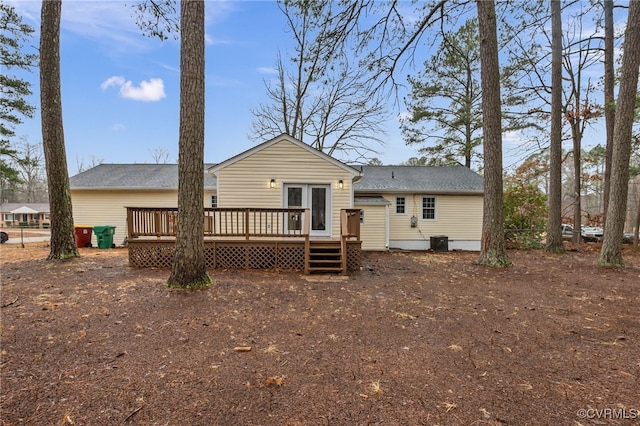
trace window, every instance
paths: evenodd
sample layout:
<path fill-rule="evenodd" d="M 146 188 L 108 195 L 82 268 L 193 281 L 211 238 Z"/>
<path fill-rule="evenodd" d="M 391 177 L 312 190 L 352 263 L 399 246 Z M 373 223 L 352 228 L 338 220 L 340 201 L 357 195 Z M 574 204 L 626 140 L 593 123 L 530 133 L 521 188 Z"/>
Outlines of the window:
<path fill-rule="evenodd" d="M 364 222 L 364 211 L 362 208 L 360 211 L 360 223 L 363 224 Z"/>
<path fill-rule="evenodd" d="M 217 195 L 212 195 L 211 198 L 211 207 L 213 208 L 217 208 L 218 206 Z"/>
<path fill-rule="evenodd" d="M 435 220 L 436 216 L 436 197 L 422 197 L 422 219 L 431 220 Z"/>
<path fill-rule="evenodd" d="M 406 203 L 405 201 L 405 197 L 396 197 L 396 214 L 405 214 L 405 207 Z"/>

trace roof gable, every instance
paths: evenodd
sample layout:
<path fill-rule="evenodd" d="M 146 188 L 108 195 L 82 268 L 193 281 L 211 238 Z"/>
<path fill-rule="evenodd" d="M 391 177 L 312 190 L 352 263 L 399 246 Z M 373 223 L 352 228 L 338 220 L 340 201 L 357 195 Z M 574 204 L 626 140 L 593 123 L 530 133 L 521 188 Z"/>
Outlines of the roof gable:
<path fill-rule="evenodd" d="M 48 203 L 2 203 L 0 206 L 0 213 L 10 213 L 21 208 L 26 207 L 32 210 L 36 213 L 49 213 L 50 208 Z M 20 213 L 19 211 L 15 213 Z"/>
<path fill-rule="evenodd" d="M 208 170 L 210 174 L 215 174 L 219 171 L 227 167 L 243 160 L 251 156 L 272 146 L 283 142 L 287 142 L 293 144 L 309 153 L 342 169 L 354 176 L 358 176 L 360 174 L 358 170 L 328 155 L 321 151 L 317 150 L 305 143 L 286 134 L 281 134 L 281 135 L 260 144 L 235 156 L 228 159 L 212 167 Z"/>

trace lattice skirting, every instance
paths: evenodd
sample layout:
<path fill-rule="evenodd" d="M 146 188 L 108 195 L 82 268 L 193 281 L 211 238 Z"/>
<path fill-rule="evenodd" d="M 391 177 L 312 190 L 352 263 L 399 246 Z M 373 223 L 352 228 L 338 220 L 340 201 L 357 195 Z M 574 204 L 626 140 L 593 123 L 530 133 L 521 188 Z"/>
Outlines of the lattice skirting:
<path fill-rule="evenodd" d="M 205 258 L 207 269 L 253 269 L 304 270 L 305 255 L 304 242 L 276 241 L 205 241 Z M 144 240 L 130 240 L 128 245 L 130 266 L 144 268 L 170 268 L 172 264 L 174 255 L 174 241 Z M 360 271 L 362 254 L 360 242 L 348 241 L 347 246 L 347 268 L 349 272 Z"/>

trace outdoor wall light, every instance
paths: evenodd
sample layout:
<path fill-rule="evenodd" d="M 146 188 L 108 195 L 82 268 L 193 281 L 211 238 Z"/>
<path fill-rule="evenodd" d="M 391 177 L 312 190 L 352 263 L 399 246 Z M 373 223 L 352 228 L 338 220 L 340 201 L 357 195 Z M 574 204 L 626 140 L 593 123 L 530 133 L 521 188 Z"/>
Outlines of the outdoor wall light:
<path fill-rule="evenodd" d="M 344 185 L 344 184 L 343 180 L 339 180 L 338 185 L 339 189 L 343 189 Z"/>
<path fill-rule="evenodd" d="M 275 178 L 274 180 L 273 177 L 270 181 L 270 188 L 275 188 L 276 186 Z"/>

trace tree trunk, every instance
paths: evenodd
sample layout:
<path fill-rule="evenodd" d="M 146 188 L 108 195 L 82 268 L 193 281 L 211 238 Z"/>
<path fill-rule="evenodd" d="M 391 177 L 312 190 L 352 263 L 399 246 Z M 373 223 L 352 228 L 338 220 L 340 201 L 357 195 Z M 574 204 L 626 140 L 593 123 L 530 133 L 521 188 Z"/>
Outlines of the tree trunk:
<path fill-rule="evenodd" d="M 638 247 L 640 244 L 640 199 L 639 197 L 638 201 L 635 221 L 633 235 L 633 246 Z"/>
<path fill-rule="evenodd" d="M 506 252 L 504 236 L 504 228 L 502 166 L 501 100 L 500 93 L 500 73 L 499 69 L 495 1 L 477 0 L 480 46 L 482 93 L 483 127 L 484 161 L 484 201 L 482 235 L 481 252 L 477 264 L 502 267 L 512 265 Z"/>
<path fill-rule="evenodd" d="M 612 150 L 614 131 L 615 110 L 614 93 L 615 80 L 614 71 L 614 34 L 613 11 L 613 0 L 604 0 L 604 22 L 605 28 L 604 69 L 604 112 L 606 127 L 605 164 L 604 181 L 603 211 L 605 214 L 603 218 L 604 223 L 606 224 L 606 213 L 608 206 L 610 189 Z"/>
<path fill-rule="evenodd" d="M 562 239 L 562 215 L 561 211 L 562 193 L 562 171 L 561 167 L 562 159 L 562 40 L 561 7 L 560 0 L 551 0 L 552 42 L 552 54 L 551 113 L 550 148 L 550 172 L 549 195 L 549 205 L 547 227 L 547 240 L 545 250 L 551 252 L 564 252 L 564 247 Z"/>
<path fill-rule="evenodd" d="M 79 256 L 75 241 L 69 180 L 66 157 L 63 126 L 60 81 L 60 24 L 62 4 L 60 0 L 46 0 L 42 1 L 41 20 L 40 51 L 40 78 L 41 118 L 42 134 L 48 184 L 51 227 L 50 252 L 47 260 L 72 258 Z"/>
<path fill-rule="evenodd" d="M 630 1 L 629 6 L 629 11 L 623 49 L 623 54 L 620 77 L 620 86 L 616 108 L 612 154 L 610 194 L 604 233 L 604 238 L 598 263 L 603 266 L 624 266 L 622 255 L 622 241 L 627 204 L 629 176 L 629 165 L 631 149 L 632 131 L 637 92 L 638 77 L 640 64 L 640 1 Z"/>
<path fill-rule="evenodd" d="M 574 224 L 573 222 L 574 235 L 573 242 L 577 244 L 581 241 L 581 236 L 582 221 L 581 200 L 582 173 L 581 164 L 581 136 L 579 128 L 579 122 L 578 113 L 579 103 L 577 99 L 579 92 L 576 92 L 576 103 L 575 116 L 571 124 L 573 145 L 573 169 L 574 173 L 573 192 L 574 199 L 573 218 Z"/>
<path fill-rule="evenodd" d="M 167 282 L 168 287 L 189 288 L 201 288 L 211 284 L 211 280 L 207 273 L 204 254 L 204 132 L 205 80 L 204 51 L 204 0 L 189 0 L 181 2 L 180 122 L 179 143 L 178 221 L 176 234 L 175 254 L 171 274 Z"/>

